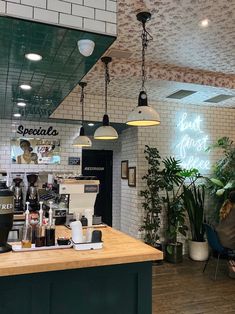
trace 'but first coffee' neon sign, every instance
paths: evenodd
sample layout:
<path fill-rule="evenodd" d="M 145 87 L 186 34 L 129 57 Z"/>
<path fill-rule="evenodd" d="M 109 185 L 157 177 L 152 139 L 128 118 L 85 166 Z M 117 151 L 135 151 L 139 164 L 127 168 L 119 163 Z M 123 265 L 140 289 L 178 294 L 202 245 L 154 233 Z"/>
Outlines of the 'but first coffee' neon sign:
<path fill-rule="evenodd" d="M 202 130 L 202 120 L 199 114 L 194 119 L 190 119 L 187 113 L 183 113 L 180 118 L 179 123 L 178 121 L 177 128 L 178 132 L 177 132 L 179 140 L 177 141 L 176 148 L 177 157 L 181 160 L 183 168 L 189 169 L 194 168 L 198 169 L 201 172 L 210 170 L 210 162 L 208 159 L 208 155 L 205 151 L 208 146 L 208 142 L 209 138 L 207 134 Z"/>

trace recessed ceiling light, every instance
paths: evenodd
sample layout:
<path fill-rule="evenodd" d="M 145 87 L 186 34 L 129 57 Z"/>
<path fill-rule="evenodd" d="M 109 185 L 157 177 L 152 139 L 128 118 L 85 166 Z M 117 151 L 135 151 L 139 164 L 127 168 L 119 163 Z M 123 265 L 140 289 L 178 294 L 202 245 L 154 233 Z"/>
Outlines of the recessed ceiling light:
<path fill-rule="evenodd" d="M 38 54 L 34 53 L 27 53 L 29 54 L 25 54 L 25 56 L 28 60 L 33 61 L 40 61 L 42 58 L 42 56 Z"/>
<path fill-rule="evenodd" d="M 22 84 L 21 86 L 20 84 L 20 88 L 24 90 L 30 90 L 32 87 L 31 86 L 26 84 Z"/>
<path fill-rule="evenodd" d="M 18 101 L 17 106 L 21 107 L 25 107 L 26 105 L 26 103 L 24 102 L 19 102 Z"/>
<path fill-rule="evenodd" d="M 209 20 L 208 19 L 204 19 L 200 22 L 200 26 L 205 27 L 207 27 L 209 24 Z"/>
<path fill-rule="evenodd" d="M 94 123 L 88 123 L 88 126 L 92 127 L 93 125 L 94 127 Z"/>
<path fill-rule="evenodd" d="M 16 113 L 12 116 L 17 117 L 21 117 L 21 114 L 20 113 Z"/>

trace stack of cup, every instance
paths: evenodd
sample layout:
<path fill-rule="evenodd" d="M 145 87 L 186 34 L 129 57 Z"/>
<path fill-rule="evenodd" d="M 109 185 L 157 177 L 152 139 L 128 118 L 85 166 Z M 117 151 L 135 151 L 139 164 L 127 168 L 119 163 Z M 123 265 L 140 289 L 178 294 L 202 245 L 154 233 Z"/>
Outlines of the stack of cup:
<path fill-rule="evenodd" d="M 83 236 L 82 225 L 80 221 L 74 221 L 70 223 L 70 226 L 72 230 L 72 241 L 75 243 L 83 243 Z"/>

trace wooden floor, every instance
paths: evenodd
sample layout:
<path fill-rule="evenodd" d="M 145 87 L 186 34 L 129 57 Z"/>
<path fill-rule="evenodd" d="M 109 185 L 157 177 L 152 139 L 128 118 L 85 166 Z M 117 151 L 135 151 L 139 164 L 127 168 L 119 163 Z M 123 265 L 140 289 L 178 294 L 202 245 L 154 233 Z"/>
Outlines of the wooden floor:
<path fill-rule="evenodd" d="M 229 278 L 226 261 L 222 259 L 219 269 L 216 282 L 212 280 L 215 269 L 215 264 L 214 260 L 209 263 L 206 272 L 202 273 L 204 262 L 194 262 L 186 258 L 185 258 L 183 263 L 175 265 L 164 262 L 160 265 L 153 266 L 153 314 L 205 314 L 210 314 L 214 313 L 223 314 L 228 314 L 235 313 L 235 279 Z"/>

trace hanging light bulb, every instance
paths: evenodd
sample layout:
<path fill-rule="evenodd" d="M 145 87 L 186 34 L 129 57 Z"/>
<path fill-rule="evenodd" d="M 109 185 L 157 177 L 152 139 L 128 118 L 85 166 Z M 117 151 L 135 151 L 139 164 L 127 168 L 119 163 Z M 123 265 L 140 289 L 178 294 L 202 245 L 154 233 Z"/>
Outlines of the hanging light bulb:
<path fill-rule="evenodd" d="M 82 106 L 82 127 L 80 128 L 80 132 L 79 136 L 76 137 L 73 142 L 73 146 L 80 147 L 90 147 L 92 146 L 92 142 L 91 142 L 90 138 L 85 135 L 85 131 L 83 126 L 84 122 L 84 89 L 87 84 L 88 83 L 82 82 L 80 82 L 79 85 L 81 88 L 81 95 L 80 102 Z"/>
<path fill-rule="evenodd" d="M 142 22 L 142 28 L 143 26 L 142 35 L 142 87 L 138 99 L 138 106 L 132 110 L 128 116 L 126 124 L 133 126 L 152 126 L 160 124 L 160 118 L 158 112 L 154 109 L 148 105 L 147 95 L 145 87 L 146 76 L 145 61 L 145 54 L 149 41 L 152 40 L 152 37 L 146 29 L 145 26 L 146 22 L 151 19 L 151 14 L 148 12 L 141 12 L 137 14 L 137 20 Z"/>
<path fill-rule="evenodd" d="M 104 63 L 105 67 L 105 113 L 103 117 L 102 126 L 96 129 L 94 136 L 95 139 L 104 140 L 113 140 L 118 138 L 118 134 L 116 130 L 109 124 L 109 117 L 107 113 L 107 90 L 108 84 L 110 81 L 109 73 L 108 68 L 108 62 L 109 64 L 112 60 L 112 58 L 110 57 L 104 57 L 100 60 Z"/>

